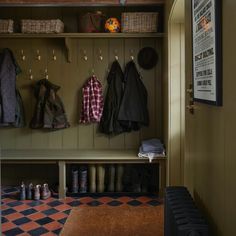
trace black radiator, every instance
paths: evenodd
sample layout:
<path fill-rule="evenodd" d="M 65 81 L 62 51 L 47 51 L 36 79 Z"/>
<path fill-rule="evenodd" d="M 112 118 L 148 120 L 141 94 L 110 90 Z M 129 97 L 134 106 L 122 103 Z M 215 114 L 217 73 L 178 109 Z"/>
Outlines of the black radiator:
<path fill-rule="evenodd" d="M 186 187 L 167 187 L 165 195 L 165 216 L 164 235 L 167 236 L 209 236 L 209 229 L 207 224 L 205 220 L 200 213 Z"/>

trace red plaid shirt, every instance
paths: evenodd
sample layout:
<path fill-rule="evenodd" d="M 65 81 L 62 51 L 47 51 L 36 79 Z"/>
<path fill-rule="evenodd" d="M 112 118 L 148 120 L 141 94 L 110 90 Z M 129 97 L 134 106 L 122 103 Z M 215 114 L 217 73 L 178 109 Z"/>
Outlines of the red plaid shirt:
<path fill-rule="evenodd" d="M 100 121 L 102 115 L 103 107 L 103 101 L 102 86 L 101 84 L 95 76 L 92 76 L 85 84 L 82 90 L 83 93 L 82 110 L 81 112 L 80 123 L 86 124 L 85 123 L 97 122 L 101 122 Z"/>

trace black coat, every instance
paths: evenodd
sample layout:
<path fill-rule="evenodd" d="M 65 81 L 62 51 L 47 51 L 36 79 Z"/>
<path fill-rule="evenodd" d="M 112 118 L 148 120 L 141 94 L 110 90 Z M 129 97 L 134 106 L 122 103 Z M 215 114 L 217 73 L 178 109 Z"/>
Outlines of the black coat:
<path fill-rule="evenodd" d="M 107 134 L 118 134 L 124 131 L 120 124 L 118 120 L 118 115 L 122 98 L 123 96 L 123 82 L 124 76 L 121 68 L 118 62 L 119 61 L 114 61 L 112 64 L 107 80 L 108 84 L 107 89 L 104 106 L 99 128 L 100 132 Z"/>
<path fill-rule="evenodd" d="M 124 130 L 125 131 L 139 130 L 143 126 L 148 126 L 149 122 L 149 117 L 147 105 L 147 91 L 143 83 L 137 70 L 134 62 L 130 61 L 125 67 L 124 80 L 125 85 L 124 89 L 124 93 L 122 101 L 119 112 L 118 119 Z"/>

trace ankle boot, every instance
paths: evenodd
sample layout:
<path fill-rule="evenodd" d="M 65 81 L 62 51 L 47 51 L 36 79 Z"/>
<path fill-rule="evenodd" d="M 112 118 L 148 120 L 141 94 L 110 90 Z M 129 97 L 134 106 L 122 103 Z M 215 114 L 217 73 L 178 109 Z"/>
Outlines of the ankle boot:
<path fill-rule="evenodd" d="M 86 167 L 82 167 L 81 169 L 80 167 L 79 178 L 79 192 L 82 193 L 86 193 L 87 191 L 87 169 Z"/>
<path fill-rule="evenodd" d="M 26 197 L 28 200 L 32 200 L 32 197 L 33 185 L 34 184 L 30 183 L 27 188 L 26 191 Z"/>
<path fill-rule="evenodd" d="M 89 165 L 89 190 L 91 193 L 95 193 L 96 191 L 96 169 L 95 165 Z"/>
<path fill-rule="evenodd" d="M 22 184 L 20 186 L 20 200 L 25 200 L 26 198 L 26 190 L 25 185 L 22 181 Z"/>
<path fill-rule="evenodd" d="M 40 200 L 40 189 L 41 185 L 36 185 L 34 188 L 34 200 Z"/>
<path fill-rule="evenodd" d="M 51 197 L 51 191 L 50 191 L 47 183 L 45 183 L 41 188 L 41 199 L 45 200 Z"/>
<path fill-rule="evenodd" d="M 79 175 L 78 169 L 74 169 L 73 171 L 72 169 L 72 193 L 78 193 L 79 187 L 78 181 Z"/>

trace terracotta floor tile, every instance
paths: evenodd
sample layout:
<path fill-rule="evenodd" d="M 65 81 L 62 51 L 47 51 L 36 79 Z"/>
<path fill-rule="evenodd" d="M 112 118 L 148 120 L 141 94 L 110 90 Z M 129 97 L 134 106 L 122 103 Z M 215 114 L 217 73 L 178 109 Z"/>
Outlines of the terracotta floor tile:
<path fill-rule="evenodd" d="M 113 200 L 113 198 L 109 197 L 101 197 L 100 199 L 99 197 L 99 202 L 101 202 L 105 204 Z"/>
<path fill-rule="evenodd" d="M 142 196 L 135 199 L 139 201 L 141 201 L 139 202 L 145 203 L 153 199 L 149 198 L 151 197 L 146 196 Z"/>
<path fill-rule="evenodd" d="M 10 207 L 4 204 L 3 206 L 2 204 L 0 209 L 3 210 L 10 208 Z"/>
<path fill-rule="evenodd" d="M 25 204 L 22 205 L 14 207 L 15 210 L 19 212 L 22 211 L 26 210 L 30 208 L 31 208 L 31 207 Z"/>
<path fill-rule="evenodd" d="M 60 205 L 53 208 L 57 210 L 60 211 L 64 211 L 72 208 L 72 207 L 66 204 L 62 204 L 64 205 Z"/>
<path fill-rule="evenodd" d="M 56 221 L 52 222 L 44 225 L 45 226 L 43 227 L 50 231 L 57 230 L 58 228 L 62 228 L 63 225 Z"/>
<path fill-rule="evenodd" d="M 41 226 L 35 222 L 31 221 L 32 222 L 29 222 L 20 226 L 20 228 L 26 232 L 28 232 L 29 231 L 37 228 Z"/>
<path fill-rule="evenodd" d="M 43 234 L 40 236 L 54 236 L 57 235 L 52 232 L 48 232 L 48 233 Z"/>
<path fill-rule="evenodd" d="M 60 212 L 56 213 L 52 215 L 48 216 L 54 220 L 58 220 L 62 219 L 66 217 L 68 217 L 68 215 L 64 213 Z"/>
<path fill-rule="evenodd" d="M 14 202 L 18 199 L 14 199 L 9 198 L 2 200 L 5 204 L 12 203 L 10 202 Z"/>
<path fill-rule="evenodd" d="M 66 197 L 63 201 L 63 203 L 69 203 L 75 200 L 73 199 L 75 198 L 70 197 Z"/>
<path fill-rule="evenodd" d="M 26 217 L 28 217 L 28 218 L 35 221 L 36 220 L 46 217 L 45 214 L 43 214 L 40 212 L 32 214 Z"/>
<path fill-rule="evenodd" d="M 31 235 L 25 232 L 21 234 L 17 234 L 17 236 L 31 236 Z"/>
<path fill-rule="evenodd" d="M 24 215 L 18 212 L 15 212 L 15 213 L 4 216 L 10 221 L 11 221 L 24 217 Z"/>
<path fill-rule="evenodd" d="M 40 205 L 33 208 L 39 212 L 43 212 L 42 211 L 50 209 L 51 207 L 45 204 L 42 205 Z"/>
<path fill-rule="evenodd" d="M 90 202 L 94 200 L 94 198 L 88 197 L 83 197 L 77 200 L 81 201 L 80 202 L 85 204 Z"/>
<path fill-rule="evenodd" d="M 51 198 L 53 197 L 46 199 L 45 200 L 41 200 L 42 202 L 46 204 L 53 201 L 58 200 L 55 198 Z"/>
<path fill-rule="evenodd" d="M 117 200 L 123 202 L 121 203 L 126 203 L 132 200 L 133 200 L 133 198 L 125 196 L 121 197 L 120 197 L 115 200 Z"/>
<path fill-rule="evenodd" d="M 8 230 L 12 229 L 16 227 L 16 225 L 11 222 L 7 222 L 5 224 L 4 222 L 1 226 L 2 230 L 2 232 L 4 232 Z"/>

